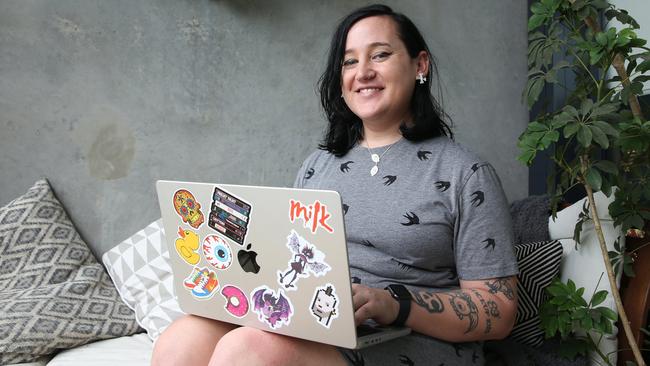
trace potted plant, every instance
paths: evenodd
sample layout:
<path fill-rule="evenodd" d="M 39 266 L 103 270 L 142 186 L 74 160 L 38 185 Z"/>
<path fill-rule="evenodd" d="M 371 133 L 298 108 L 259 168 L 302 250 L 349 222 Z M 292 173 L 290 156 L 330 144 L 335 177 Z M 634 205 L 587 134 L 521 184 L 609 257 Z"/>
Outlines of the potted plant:
<path fill-rule="evenodd" d="M 528 22 L 529 37 L 528 58 L 528 81 L 524 94 L 530 108 L 537 102 L 545 86 L 562 86 L 560 75 L 572 77 L 575 83 L 555 110 L 542 110 L 521 135 L 518 144 L 521 150 L 520 161 L 530 166 L 538 154 L 545 153 L 553 163 L 554 173 L 549 177 L 548 188 L 553 197 L 553 213 L 557 208 L 557 203 L 565 193 L 576 186 L 584 188 L 589 202 L 576 226 L 576 242 L 583 223 L 593 222 L 621 323 L 638 365 L 645 365 L 629 324 L 616 283 L 615 268 L 628 268 L 632 257 L 616 244 L 617 251 L 608 252 L 594 198 L 594 192 L 601 191 L 608 196 L 615 195 L 608 211 L 614 220 L 628 236 L 643 237 L 645 224 L 650 218 L 650 124 L 643 115 L 638 97 L 642 92 L 644 82 L 650 80 L 650 50 L 634 31 L 640 26 L 627 11 L 615 7 L 606 0 L 539 0 L 531 5 L 531 15 Z M 565 284 L 556 282 L 548 288 L 551 294 L 550 308 L 556 313 L 555 318 L 541 317 L 548 336 L 558 332 L 564 337 L 572 331 L 581 329 L 587 332 L 575 346 L 578 351 L 595 347 L 589 341 L 589 331 L 611 332 L 611 324 L 618 318 L 615 313 L 596 307 L 607 295 L 607 291 L 594 293 L 589 302 L 582 299 L 582 294 L 571 281 Z M 600 21 L 615 18 L 623 25 L 622 29 L 602 27 Z M 615 77 L 607 73 L 612 68 L 616 71 Z M 610 363 L 606 355 L 600 355 L 606 363 Z"/>

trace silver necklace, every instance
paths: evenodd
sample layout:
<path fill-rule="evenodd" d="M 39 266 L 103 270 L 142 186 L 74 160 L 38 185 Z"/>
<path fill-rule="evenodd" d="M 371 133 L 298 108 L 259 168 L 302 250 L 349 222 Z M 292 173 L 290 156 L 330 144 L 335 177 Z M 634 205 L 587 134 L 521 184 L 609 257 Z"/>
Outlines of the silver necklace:
<path fill-rule="evenodd" d="M 371 156 L 371 160 L 374 162 L 374 166 L 371 168 L 370 173 L 371 176 L 375 176 L 377 174 L 379 167 L 378 169 L 378 164 L 383 156 L 394 146 L 397 142 L 396 142 L 392 144 L 380 155 L 373 153 L 370 149 L 368 142 L 366 140 L 366 147 Z"/>

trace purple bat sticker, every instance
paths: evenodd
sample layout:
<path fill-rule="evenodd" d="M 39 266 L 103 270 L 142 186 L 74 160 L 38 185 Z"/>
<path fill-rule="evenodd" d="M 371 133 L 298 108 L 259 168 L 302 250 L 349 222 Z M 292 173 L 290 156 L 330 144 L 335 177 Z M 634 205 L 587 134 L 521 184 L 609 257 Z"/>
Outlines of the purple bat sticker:
<path fill-rule="evenodd" d="M 258 314 L 258 319 L 268 325 L 273 329 L 277 329 L 283 325 L 287 325 L 289 324 L 294 311 L 292 305 L 281 289 L 279 289 L 277 293 L 271 289 L 265 286 L 261 286 L 251 292 L 251 301 L 253 305 L 253 311 Z"/>

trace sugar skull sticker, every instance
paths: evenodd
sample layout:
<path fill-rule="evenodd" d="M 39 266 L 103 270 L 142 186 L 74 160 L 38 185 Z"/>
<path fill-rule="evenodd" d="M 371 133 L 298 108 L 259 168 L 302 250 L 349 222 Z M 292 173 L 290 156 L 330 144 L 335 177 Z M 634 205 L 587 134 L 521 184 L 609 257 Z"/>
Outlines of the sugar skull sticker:
<path fill-rule="evenodd" d="M 283 272 L 278 271 L 279 283 L 285 288 L 289 290 L 297 290 L 296 285 L 297 279 L 307 277 L 311 274 L 317 277 L 324 276 L 331 268 L 325 261 L 325 255 L 314 246 L 301 237 L 293 230 L 287 238 L 286 246 L 290 249 L 292 256 L 288 263 L 288 268 Z"/>
<path fill-rule="evenodd" d="M 199 244 L 199 236 L 191 230 L 184 230 L 179 226 L 178 236 L 179 235 L 175 242 L 175 247 L 177 252 L 182 259 L 189 264 L 194 265 L 198 263 L 200 259 L 200 255 L 198 254 Z"/>
<path fill-rule="evenodd" d="M 188 224 L 192 227 L 196 229 L 204 222 L 204 216 L 200 209 L 201 209 L 201 205 L 196 200 L 193 194 L 187 190 L 182 189 L 175 192 L 173 199 L 176 212 L 180 215 L 184 223 Z"/>
<path fill-rule="evenodd" d="M 251 301 L 253 304 L 253 311 L 258 315 L 258 319 L 268 325 L 273 329 L 279 328 L 283 325 L 289 325 L 292 316 L 294 312 L 293 307 L 288 298 L 284 296 L 282 289 L 279 289 L 277 293 L 265 286 L 261 286 L 251 292 Z"/>
<path fill-rule="evenodd" d="M 199 299 L 208 299 L 218 290 L 219 286 L 218 280 L 215 272 L 207 268 L 202 268 L 194 267 L 192 272 L 184 281 L 184 286 L 191 291 L 193 296 Z"/>
<path fill-rule="evenodd" d="M 248 313 L 249 309 L 249 304 L 248 300 L 246 296 L 240 289 L 236 287 L 231 285 L 227 285 L 222 288 L 221 293 L 226 299 L 226 303 L 225 307 L 226 311 L 232 315 L 238 318 L 242 318 Z"/>
<path fill-rule="evenodd" d="M 233 257 L 230 247 L 225 240 L 216 235 L 208 235 L 203 241 L 202 247 L 205 258 L 209 264 L 220 270 L 226 269 L 231 265 Z"/>
<path fill-rule="evenodd" d="M 334 288 L 329 282 L 326 286 L 316 288 L 313 300 L 310 309 L 313 316 L 317 319 L 320 324 L 329 329 L 331 320 L 332 320 L 338 317 L 338 307 L 339 301 Z"/>

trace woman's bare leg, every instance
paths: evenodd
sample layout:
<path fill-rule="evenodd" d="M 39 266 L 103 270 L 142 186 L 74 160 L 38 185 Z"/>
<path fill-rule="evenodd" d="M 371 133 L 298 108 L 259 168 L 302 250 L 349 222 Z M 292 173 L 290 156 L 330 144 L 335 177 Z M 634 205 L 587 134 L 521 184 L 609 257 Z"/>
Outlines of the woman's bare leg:
<path fill-rule="evenodd" d="M 248 327 L 240 327 L 224 335 L 217 344 L 209 364 L 210 366 L 227 365 L 330 365 L 348 365 L 336 348 L 332 346 L 280 335 Z"/>
<path fill-rule="evenodd" d="M 160 336 L 156 341 L 154 347 L 151 364 L 155 366 L 172 365 L 207 365 L 219 340 L 227 333 L 236 328 L 236 325 L 221 322 L 214 320 L 192 315 L 187 315 L 174 321 Z"/>

